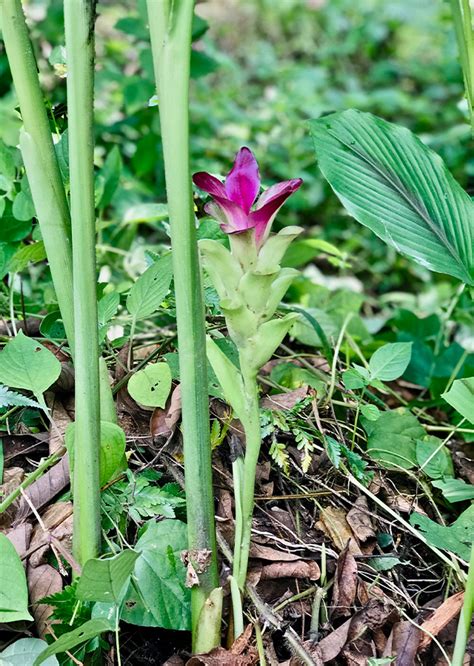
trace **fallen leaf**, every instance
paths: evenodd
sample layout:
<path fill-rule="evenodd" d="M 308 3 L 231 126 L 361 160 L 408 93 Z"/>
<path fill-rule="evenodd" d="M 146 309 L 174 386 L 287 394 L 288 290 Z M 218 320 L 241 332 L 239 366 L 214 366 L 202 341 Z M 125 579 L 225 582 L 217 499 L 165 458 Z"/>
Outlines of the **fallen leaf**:
<path fill-rule="evenodd" d="M 50 501 L 70 483 L 68 458 L 66 454 L 52 467 L 41 477 L 39 478 L 28 487 L 25 492 L 33 506 L 38 510 Z M 18 511 L 15 517 L 15 525 L 20 523 L 32 512 L 29 504 L 23 497 L 19 505 Z"/>
<path fill-rule="evenodd" d="M 55 399 L 54 400 L 51 410 L 51 418 L 54 424 L 51 428 L 50 432 L 49 447 L 49 453 L 50 455 L 58 451 L 64 447 L 64 439 L 66 428 L 72 421 L 72 419 L 65 407 L 59 400 Z"/>
<path fill-rule="evenodd" d="M 368 641 L 361 639 L 356 641 L 342 651 L 341 655 L 345 661 L 347 666 L 367 666 L 368 661 L 371 657 L 375 657 L 376 655 L 372 641 Z"/>
<path fill-rule="evenodd" d="M 250 550 L 250 557 L 252 558 L 280 562 L 284 561 L 289 562 L 296 561 L 301 559 L 299 555 L 258 544 L 252 543 Z"/>
<path fill-rule="evenodd" d="M 393 609 L 388 603 L 381 599 L 373 599 L 362 609 L 356 613 L 343 624 L 319 642 L 318 647 L 322 658 L 324 662 L 330 661 L 338 656 L 345 646 L 355 640 L 360 638 L 368 629 L 375 629 L 383 625 Z M 311 641 L 305 644 L 311 650 Z"/>
<path fill-rule="evenodd" d="M 445 600 L 421 626 L 423 634 L 419 644 L 419 649 L 422 650 L 428 646 L 432 640 L 431 636 L 427 632 L 436 637 L 439 632 L 447 626 L 454 618 L 458 616 L 462 607 L 464 598 L 464 592 L 462 591 Z"/>
<path fill-rule="evenodd" d="M 346 514 L 342 509 L 330 506 L 321 510 L 320 515 L 320 520 L 317 525 L 331 540 L 339 551 L 343 551 L 349 542 L 349 549 L 353 555 L 358 556 L 362 555 L 361 551 L 359 547 L 352 531 L 346 519 Z"/>
<path fill-rule="evenodd" d="M 334 582 L 332 601 L 332 617 L 336 617 L 347 616 L 351 614 L 351 609 L 355 600 L 357 588 L 357 576 L 358 570 L 357 563 L 353 555 L 349 549 L 349 542 L 343 552 L 339 555 Z"/>
<path fill-rule="evenodd" d="M 310 390 L 308 386 L 298 388 L 288 392 L 268 396 L 262 399 L 260 405 L 262 409 L 277 410 L 287 410 L 291 409 L 308 395 Z"/>
<path fill-rule="evenodd" d="M 195 655 L 186 662 L 186 666 L 250 666 L 258 662 L 258 656 L 256 653 L 252 655 L 238 655 L 222 647 L 218 647 L 207 654 Z"/>
<path fill-rule="evenodd" d="M 365 496 L 360 496 L 357 499 L 353 508 L 347 513 L 346 520 L 359 541 L 364 542 L 376 536 L 368 506 L 367 500 Z"/>
<path fill-rule="evenodd" d="M 0 500 L 6 497 L 17 488 L 19 484 L 23 481 L 25 474 L 23 469 L 19 467 L 6 468 L 3 475 L 3 483 L 0 487 Z M 11 525 L 18 511 L 19 500 L 15 500 L 0 516 L 0 529 L 4 529 Z"/>
<path fill-rule="evenodd" d="M 63 587 L 63 583 L 62 578 L 58 571 L 48 564 L 44 564 L 35 568 L 29 567 L 27 576 L 30 601 L 39 636 L 43 639 L 49 632 L 50 623 L 49 619 L 53 611 L 53 607 L 47 604 L 37 603 L 44 597 L 61 591 Z"/>
<path fill-rule="evenodd" d="M 307 578 L 311 580 L 318 580 L 320 577 L 320 569 L 316 562 L 312 561 L 299 560 L 294 562 L 275 562 L 269 565 L 263 566 L 261 574 L 261 580 L 271 580 L 281 578 L 289 578 L 300 579 Z"/>
<path fill-rule="evenodd" d="M 35 526 L 30 545 L 30 551 L 32 551 L 29 562 L 31 567 L 36 568 L 45 563 L 47 553 L 49 552 L 52 537 L 59 541 L 65 549 L 70 551 L 72 547 L 73 511 L 71 502 L 57 502 L 49 507 L 41 516 L 45 529 L 48 531 L 45 533 L 39 524 Z"/>
<path fill-rule="evenodd" d="M 33 526 L 29 523 L 24 523 L 5 532 L 5 536 L 11 541 L 21 559 L 22 559 L 26 556 L 30 543 Z"/>
<path fill-rule="evenodd" d="M 164 409 L 160 408 L 155 408 L 150 419 L 150 433 L 153 438 L 159 437 L 167 439 L 171 437 L 181 416 L 181 408 L 182 406 L 180 385 L 177 385 L 171 394 Z"/>
<path fill-rule="evenodd" d="M 401 621 L 394 624 L 385 649 L 384 656 L 397 656 L 393 666 L 413 666 L 416 656 L 418 652 L 421 635 L 421 630 L 412 623 L 408 621 Z"/>

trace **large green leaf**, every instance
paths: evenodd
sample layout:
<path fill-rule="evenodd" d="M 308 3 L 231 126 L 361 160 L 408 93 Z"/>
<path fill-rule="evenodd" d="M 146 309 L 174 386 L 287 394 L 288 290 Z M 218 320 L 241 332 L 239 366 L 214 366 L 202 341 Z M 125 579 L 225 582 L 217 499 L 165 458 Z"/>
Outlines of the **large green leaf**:
<path fill-rule="evenodd" d="M 6 536 L 0 533 L 0 622 L 5 623 L 21 620 L 33 620 L 27 609 L 28 605 L 28 594 L 26 576 L 21 560 L 13 545 Z"/>
<path fill-rule="evenodd" d="M 133 583 L 122 610 L 122 617 L 125 621 L 177 630 L 190 630 L 190 590 L 185 585 L 186 571 L 180 556 L 187 547 L 187 538 L 186 525 L 178 520 L 164 520 L 157 523 L 152 519 L 146 525 L 146 530 L 140 537 L 135 546 L 140 555 L 136 561 L 132 579 Z M 137 614 L 137 606 L 140 610 Z"/>
<path fill-rule="evenodd" d="M 457 380 L 454 381 L 449 391 L 443 393 L 441 397 L 453 407 L 465 418 L 470 422 L 474 421 L 474 377 L 470 377 Z"/>
<path fill-rule="evenodd" d="M 38 342 L 24 335 L 20 330 L 16 336 L 11 339 L 0 354 L 0 382 L 10 387 L 30 390 L 37 396 L 43 394 L 58 378 L 61 371 L 61 364 L 51 351 L 44 347 Z"/>
<path fill-rule="evenodd" d="M 30 666 L 34 661 L 36 657 L 48 647 L 47 643 L 43 640 L 36 638 L 21 638 L 10 645 L 0 653 L 0 666 Z M 59 662 L 55 656 L 52 656 L 42 663 L 46 666 L 59 666 Z"/>
<path fill-rule="evenodd" d="M 128 583 L 136 560 L 139 554 L 133 550 L 128 549 L 112 557 L 101 559 L 92 558 L 87 561 L 84 566 L 77 587 L 77 598 L 85 601 L 112 602 L 119 603 L 125 592 L 125 587 Z"/>
<path fill-rule="evenodd" d="M 354 110 L 329 115 L 310 123 L 320 169 L 350 214 L 399 251 L 434 271 L 450 274 L 469 284 L 474 284 L 474 203 L 450 174 L 440 157 L 428 148 L 407 129 L 394 125 L 372 115 Z"/>

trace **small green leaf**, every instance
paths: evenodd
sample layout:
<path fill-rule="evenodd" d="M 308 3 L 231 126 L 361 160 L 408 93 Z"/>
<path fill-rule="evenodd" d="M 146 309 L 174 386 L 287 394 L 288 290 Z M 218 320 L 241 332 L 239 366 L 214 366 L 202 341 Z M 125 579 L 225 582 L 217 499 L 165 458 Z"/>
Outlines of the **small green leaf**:
<path fill-rule="evenodd" d="M 401 560 L 396 557 L 375 557 L 368 560 L 367 564 L 377 571 L 379 572 L 388 571 L 392 569 L 396 566 L 402 564 Z"/>
<path fill-rule="evenodd" d="M 187 630 L 191 629 L 190 606 L 190 591 L 185 584 L 186 572 L 180 556 L 187 547 L 187 532 L 186 525 L 180 521 L 166 519 L 157 523 L 152 519 L 145 524 L 145 531 L 134 546 L 140 554 L 136 561 L 133 576 L 133 583 L 123 606 L 122 617 L 126 622 L 137 622 L 136 608 L 141 605 L 147 612 L 147 624 L 175 630 Z"/>
<path fill-rule="evenodd" d="M 331 437 L 326 435 L 325 440 L 326 446 L 326 451 L 329 458 L 332 463 L 336 469 L 339 469 L 341 458 L 341 447 L 340 443 Z"/>
<path fill-rule="evenodd" d="M 7 623 L 22 620 L 33 620 L 28 611 L 28 592 L 25 571 L 20 558 L 14 546 L 4 534 L 0 533 L 0 623 Z"/>
<path fill-rule="evenodd" d="M 9 272 L 14 273 L 21 272 L 27 267 L 29 263 L 38 263 L 42 261 L 46 258 L 46 253 L 43 241 L 39 241 L 34 243 L 20 247 L 10 260 L 8 267 Z"/>
<path fill-rule="evenodd" d="M 138 279 L 133 285 L 127 298 L 126 306 L 129 312 L 135 319 L 142 319 L 151 315 L 158 309 L 168 293 L 172 277 L 172 269 L 171 254 L 167 254 L 160 258 L 147 269 Z"/>
<path fill-rule="evenodd" d="M 449 450 L 442 442 L 439 438 L 432 436 L 427 436 L 416 442 L 416 455 L 418 464 L 427 475 L 432 479 L 437 479 L 454 476 L 453 464 Z"/>
<path fill-rule="evenodd" d="M 363 404 L 360 409 L 361 414 L 369 421 L 377 421 L 380 416 L 380 412 L 379 408 L 375 405 L 371 404 Z"/>
<path fill-rule="evenodd" d="M 99 177 L 103 180 L 103 188 L 102 195 L 97 206 L 100 209 L 104 209 L 109 205 L 116 190 L 119 184 L 122 170 L 122 159 L 118 146 L 114 146 L 107 156 L 103 166 L 99 173 Z"/>
<path fill-rule="evenodd" d="M 367 451 L 370 456 L 385 466 L 406 469 L 410 469 L 417 464 L 416 451 L 416 441 L 425 436 L 425 431 L 414 415 L 402 408 L 396 410 L 383 412 L 377 421 L 363 425 L 368 433 Z"/>
<path fill-rule="evenodd" d="M 350 368 L 342 373 L 342 377 L 344 385 L 348 390 L 355 390 L 360 389 L 368 385 L 367 379 L 362 376 L 356 369 Z"/>
<path fill-rule="evenodd" d="M 144 368 L 134 373 L 128 383 L 128 391 L 132 398 L 139 404 L 148 407 L 164 407 L 168 398 L 171 388 L 171 372 L 167 363 L 162 362 L 160 363 L 150 363 Z"/>
<path fill-rule="evenodd" d="M 474 498 L 474 485 L 466 482 L 461 479 L 449 478 L 451 479 L 439 479 L 432 482 L 433 486 L 440 489 L 445 499 L 451 503 L 473 500 Z"/>
<path fill-rule="evenodd" d="M 465 418 L 470 422 L 474 420 L 474 377 L 468 377 L 470 378 L 459 379 L 454 381 L 449 391 L 443 393 L 441 397 Z"/>
<path fill-rule="evenodd" d="M 169 216 L 166 204 L 146 203 L 135 205 L 127 209 L 123 221 L 124 224 L 132 224 L 156 222 L 167 220 Z"/>
<path fill-rule="evenodd" d="M 67 633 L 63 634 L 38 656 L 35 660 L 33 666 L 39 666 L 44 663 L 50 656 L 68 651 L 81 644 L 104 633 L 115 629 L 115 623 L 108 619 L 104 618 L 94 618 L 86 622 L 76 629 Z"/>
<path fill-rule="evenodd" d="M 115 315 L 118 309 L 120 302 L 120 295 L 115 291 L 104 295 L 98 302 L 98 322 L 100 327 L 105 326 L 110 322 Z"/>
<path fill-rule="evenodd" d="M 0 381 L 10 387 L 30 390 L 37 396 L 43 394 L 59 377 L 61 370 L 61 364 L 51 351 L 45 348 L 38 342 L 24 335 L 20 330 L 16 337 L 9 341 L 0 354 Z"/>
<path fill-rule="evenodd" d="M 376 351 L 372 356 L 369 362 L 369 368 L 371 380 L 376 379 L 383 381 L 392 381 L 403 375 L 410 362 L 412 346 L 412 342 L 402 343 L 390 343 L 385 345 Z"/>
<path fill-rule="evenodd" d="M 0 653 L 0 666 L 31 666 L 37 656 L 43 652 L 49 646 L 45 641 L 37 638 L 22 638 L 13 643 Z M 53 655 L 42 663 L 46 666 L 59 666 L 58 660 Z"/>
<path fill-rule="evenodd" d="M 466 561 L 470 560 L 471 546 L 474 541 L 474 504 L 467 508 L 451 526 L 440 525 L 422 514 L 414 513 L 410 516 L 410 523 L 421 530 L 428 542 L 434 546 L 454 553 L 462 558 Z"/>
<path fill-rule="evenodd" d="M 133 550 L 128 549 L 114 556 L 104 559 L 90 559 L 85 563 L 77 588 L 77 598 L 83 601 L 92 601 L 108 603 L 113 601 L 116 605 L 121 601 L 128 585 L 130 577 L 139 554 Z"/>

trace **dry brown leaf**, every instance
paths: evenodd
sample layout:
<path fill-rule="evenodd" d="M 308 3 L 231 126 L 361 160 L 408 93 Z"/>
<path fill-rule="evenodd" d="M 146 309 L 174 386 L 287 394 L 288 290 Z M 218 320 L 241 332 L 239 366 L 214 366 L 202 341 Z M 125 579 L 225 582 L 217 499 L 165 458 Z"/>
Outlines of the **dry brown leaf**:
<path fill-rule="evenodd" d="M 0 499 L 4 498 L 17 489 L 18 485 L 23 481 L 25 474 L 23 469 L 19 467 L 13 467 L 5 469 L 3 477 L 3 484 L 0 485 Z M 0 529 L 4 529 L 11 525 L 17 513 L 19 504 L 19 500 L 17 500 L 9 506 L 9 508 L 0 515 Z"/>
<path fill-rule="evenodd" d="M 30 566 L 35 568 L 45 563 L 45 559 L 50 547 L 51 537 L 54 537 L 65 549 L 70 551 L 72 546 L 73 514 L 71 502 L 59 502 L 50 506 L 41 517 L 47 532 L 46 534 L 40 525 L 36 525 L 31 539 L 30 550 L 33 551 L 30 557 Z"/>
<path fill-rule="evenodd" d="M 388 657 L 393 656 L 397 656 L 393 666 L 413 666 L 415 663 L 415 658 L 418 652 L 421 635 L 420 629 L 412 623 L 408 621 L 401 621 L 394 624 L 385 649 L 384 656 Z"/>
<path fill-rule="evenodd" d="M 38 510 L 50 501 L 70 483 L 68 458 L 66 454 L 52 467 L 48 471 L 29 486 L 25 492 L 33 506 Z M 23 497 L 19 505 L 18 511 L 15 517 L 15 525 L 23 521 L 32 511 L 28 502 Z"/>
<path fill-rule="evenodd" d="M 259 661 L 257 651 L 253 647 L 249 645 L 249 641 L 252 631 L 252 625 L 248 624 L 244 632 L 236 639 L 229 651 L 221 647 L 216 648 L 207 654 L 195 655 L 186 662 L 186 666 L 251 666 Z"/>
<path fill-rule="evenodd" d="M 299 560 L 294 562 L 275 562 L 269 565 L 263 566 L 261 574 L 261 580 L 270 580 L 282 578 L 287 578 L 302 579 L 307 578 L 314 581 L 320 579 L 320 569 L 316 562 L 312 561 Z"/>
<path fill-rule="evenodd" d="M 345 660 L 347 666 L 366 666 L 370 658 L 376 656 L 376 652 L 373 643 L 362 639 L 354 642 L 342 651 L 341 655 Z"/>
<path fill-rule="evenodd" d="M 51 417 L 54 424 L 50 431 L 49 448 L 49 453 L 50 455 L 58 451 L 64 447 L 64 440 L 66 429 L 73 420 L 62 403 L 54 397 L 54 400 L 51 411 Z"/>
<path fill-rule="evenodd" d="M 50 625 L 49 619 L 53 611 L 53 607 L 47 604 L 37 603 L 42 598 L 61 591 L 63 587 L 63 582 L 61 576 L 58 571 L 48 564 L 45 564 L 35 568 L 28 567 L 28 584 L 30 599 L 32 606 L 32 611 L 36 624 L 39 636 L 43 638 L 48 633 L 48 629 Z"/>
<path fill-rule="evenodd" d="M 30 543 L 33 526 L 29 523 L 24 523 L 5 532 L 5 535 L 14 546 L 21 559 L 22 559 L 26 556 Z"/>
<path fill-rule="evenodd" d="M 336 617 L 347 616 L 351 614 L 351 608 L 355 600 L 357 588 L 357 576 L 358 570 L 357 563 L 353 555 L 349 549 L 349 543 L 338 558 L 332 598 L 332 617 Z"/>
<path fill-rule="evenodd" d="M 150 419 L 150 432 L 153 437 L 159 437 L 167 439 L 172 435 L 181 416 L 181 392 L 180 385 L 177 385 L 173 391 L 164 409 L 158 408 L 155 409 Z"/>
<path fill-rule="evenodd" d="M 299 555 L 280 550 L 259 544 L 252 543 L 250 550 L 250 557 L 275 562 L 292 562 L 302 559 Z"/>
<path fill-rule="evenodd" d="M 361 610 L 356 613 L 343 624 L 319 642 L 318 647 L 322 658 L 324 662 L 330 661 L 338 656 L 345 646 L 355 640 L 361 638 L 364 633 L 369 629 L 376 629 L 384 624 L 391 611 L 391 607 L 384 600 L 378 599 L 373 599 Z M 311 642 L 306 645 L 311 649 Z"/>
<path fill-rule="evenodd" d="M 356 501 L 353 508 L 347 513 L 346 520 L 359 541 L 364 542 L 367 540 L 375 537 L 375 533 L 370 513 L 368 507 L 366 496 L 359 496 Z"/>
<path fill-rule="evenodd" d="M 343 551 L 349 543 L 349 549 L 353 555 L 358 556 L 362 555 L 361 551 L 358 545 L 354 535 L 346 519 L 346 513 L 340 508 L 328 506 L 320 511 L 320 520 L 317 525 L 331 540 L 339 551 Z"/>
<path fill-rule="evenodd" d="M 306 386 L 287 392 L 268 396 L 262 399 L 260 405 L 262 408 L 272 410 L 287 410 L 291 409 L 308 395 L 310 388 Z"/>
<path fill-rule="evenodd" d="M 464 596 L 464 592 L 462 591 L 445 600 L 421 626 L 423 632 L 429 632 L 432 636 L 437 636 L 439 632 L 447 626 L 453 619 L 459 615 L 463 604 Z M 420 651 L 424 649 L 429 645 L 432 640 L 431 636 L 427 633 L 423 633 L 420 642 L 419 647 Z"/>

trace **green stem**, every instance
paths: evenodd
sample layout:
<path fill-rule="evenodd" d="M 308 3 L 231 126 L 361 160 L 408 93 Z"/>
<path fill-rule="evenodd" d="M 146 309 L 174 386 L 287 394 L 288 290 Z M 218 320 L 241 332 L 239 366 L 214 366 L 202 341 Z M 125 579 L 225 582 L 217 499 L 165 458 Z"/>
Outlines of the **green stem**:
<path fill-rule="evenodd" d="M 67 82 L 69 125 L 69 155 L 73 252 L 75 343 L 75 407 L 74 478 L 74 554 L 82 566 L 88 559 L 98 555 L 100 548 L 100 497 L 99 474 L 100 417 L 98 325 L 96 291 L 95 235 L 94 177 L 93 162 L 93 109 L 95 0 L 64 0 L 66 46 L 68 71 Z"/>
<path fill-rule="evenodd" d="M 465 588 L 463 607 L 459 619 L 454 649 L 451 666 L 462 666 L 464 662 L 464 658 L 466 653 L 466 645 L 470 634 L 472 617 L 474 612 L 474 543 L 472 548 L 467 580 Z"/>
<path fill-rule="evenodd" d="M 455 30 L 463 73 L 464 81 L 470 116 L 471 126 L 474 134 L 474 32 L 472 24 L 472 14 L 470 5 L 468 0 L 451 0 L 451 5 Z"/>
<path fill-rule="evenodd" d="M 166 185 L 170 219 L 176 302 L 183 419 L 183 437 L 189 550 L 211 551 L 210 565 L 199 577 L 199 584 L 191 589 L 193 641 L 194 645 L 201 611 L 212 590 L 218 586 L 211 457 L 207 384 L 207 368 L 204 311 L 193 205 L 189 158 L 189 86 L 191 31 L 194 2 L 190 0 L 147 0 L 149 23 L 155 75 L 157 86 L 165 168 Z"/>
<path fill-rule="evenodd" d="M 46 470 L 57 462 L 62 456 L 64 452 L 64 449 L 57 451 L 50 456 L 41 461 L 36 469 L 27 476 L 0 504 L 0 514 L 6 511 L 9 507 L 20 495 L 22 491 L 29 487 L 34 481 L 41 477 Z"/>
<path fill-rule="evenodd" d="M 30 40 L 20 0 L 1 0 L 1 18 L 2 34 L 24 126 L 20 141 L 22 153 L 49 262 L 53 281 L 69 343 L 72 349 L 74 343 L 73 326 L 73 301 L 71 297 L 72 273 L 72 258 L 70 222 L 68 206 L 52 139 L 50 127 L 37 73 L 37 64 Z"/>

